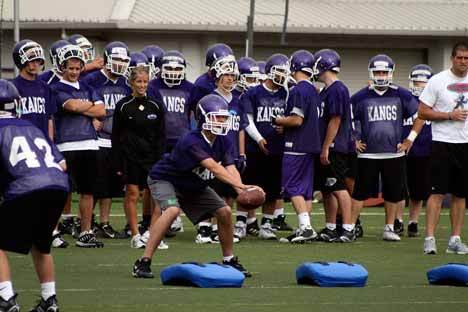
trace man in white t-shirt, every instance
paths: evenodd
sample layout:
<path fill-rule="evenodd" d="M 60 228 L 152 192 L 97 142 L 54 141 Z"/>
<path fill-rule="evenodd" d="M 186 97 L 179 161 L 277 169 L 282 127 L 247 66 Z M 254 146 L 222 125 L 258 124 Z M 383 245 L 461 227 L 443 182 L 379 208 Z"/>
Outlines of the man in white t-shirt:
<path fill-rule="evenodd" d="M 433 139 L 431 149 L 431 195 L 427 201 L 426 220 L 426 236 L 424 246 L 424 253 L 433 255 L 437 252 L 434 234 L 439 218 L 442 202 L 446 193 L 452 194 L 451 211 L 451 224 L 452 230 L 446 253 L 468 254 L 468 247 L 462 243 L 460 236 L 464 221 L 465 207 L 465 199 L 468 195 L 468 126 L 467 122 L 468 112 L 468 42 L 461 42 L 454 45 L 451 58 L 452 67 L 432 77 L 419 98 L 420 105 L 418 114 L 420 118 L 432 121 L 432 133 Z"/>

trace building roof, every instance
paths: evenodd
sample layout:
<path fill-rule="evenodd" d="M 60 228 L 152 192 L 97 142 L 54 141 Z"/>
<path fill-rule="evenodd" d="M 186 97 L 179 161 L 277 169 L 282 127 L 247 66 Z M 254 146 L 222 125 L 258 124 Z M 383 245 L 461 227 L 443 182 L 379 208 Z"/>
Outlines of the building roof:
<path fill-rule="evenodd" d="M 210 31 L 245 31 L 250 0 L 126 0 L 40 0 L 21 0 L 20 16 L 24 28 L 59 27 L 77 28 L 102 27 L 157 30 Z M 288 33 L 364 34 L 463 36 L 468 34 L 468 0 L 336 0 L 332 1 L 312 0 L 289 0 Z M 284 20 L 285 0 L 256 0 L 255 32 L 281 32 Z M 13 18 L 13 0 L 4 0 L 3 19 L 11 22 Z"/>

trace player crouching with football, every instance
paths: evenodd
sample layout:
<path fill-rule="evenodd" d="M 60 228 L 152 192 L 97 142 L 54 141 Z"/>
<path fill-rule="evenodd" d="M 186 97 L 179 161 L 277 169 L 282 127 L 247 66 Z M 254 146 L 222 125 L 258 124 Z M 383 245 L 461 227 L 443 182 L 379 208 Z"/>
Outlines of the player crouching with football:
<path fill-rule="evenodd" d="M 223 264 L 232 266 L 248 277 L 252 275 L 239 263 L 233 252 L 233 229 L 231 208 L 225 202 L 213 189 L 208 186 L 210 180 L 216 178 L 223 182 L 232 186 L 239 194 L 253 188 L 264 194 L 260 187 L 244 185 L 234 163 L 231 153 L 232 143 L 226 136 L 231 122 L 227 102 L 220 96 L 212 94 L 204 97 L 197 104 L 196 114 L 198 129 L 192 131 L 180 139 L 170 154 L 166 154 L 163 159 L 157 162 L 150 171 L 148 179 L 148 184 L 154 199 L 160 206 L 163 212 L 155 223 L 151 225 L 149 238 L 143 256 L 135 262 L 133 269 L 133 276 L 139 278 L 154 278 L 151 269 L 151 259 L 157 247 L 172 223 L 182 210 L 194 224 L 210 217 L 216 217 L 218 222 L 218 231 L 223 257 Z"/>

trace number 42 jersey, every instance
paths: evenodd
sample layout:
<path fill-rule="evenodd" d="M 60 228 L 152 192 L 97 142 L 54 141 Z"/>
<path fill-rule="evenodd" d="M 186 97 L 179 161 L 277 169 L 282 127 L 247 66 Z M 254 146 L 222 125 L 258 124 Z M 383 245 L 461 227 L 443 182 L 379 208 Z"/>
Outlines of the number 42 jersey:
<path fill-rule="evenodd" d="M 6 202 L 35 191 L 50 189 L 69 191 L 69 186 L 68 177 L 59 164 L 64 158 L 58 150 L 42 132 L 28 121 L 19 119 L 12 117 L 8 118 L 0 117 L 0 193 Z"/>

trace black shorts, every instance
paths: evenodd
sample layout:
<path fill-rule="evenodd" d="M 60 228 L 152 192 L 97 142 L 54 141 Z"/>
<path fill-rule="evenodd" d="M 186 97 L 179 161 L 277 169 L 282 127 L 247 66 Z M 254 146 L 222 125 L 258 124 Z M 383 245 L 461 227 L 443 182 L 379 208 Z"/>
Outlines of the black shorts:
<path fill-rule="evenodd" d="M 352 197 L 357 200 L 365 200 L 369 198 L 378 197 L 379 176 L 382 184 L 382 191 L 384 200 L 395 203 L 405 199 L 406 197 L 406 161 L 405 156 L 387 159 L 376 159 L 358 158 L 358 170 L 356 178 L 355 185 Z"/>
<path fill-rule="evenodd" d="M 142 189 L 148 188 L 147 182 L 149 170 L 144 167 L 138 163 L 126 160 L 124 163 L 123 177 L 125 185 L 126 184 L 138 185 Z"/>
<path fill-rule="evenodd" d="M 95 199 L 106 198 L 116 198 L 124 196 L 124 186 L 122 177 L 117 175 L 111 161 L 111 148 L 101 148 L 97 151 L 96 160 L 97 166 L 95 191 L 94 195 Z"/>
<path fill-rule="evenodd" d="M 50 254 L 52 239 L 52 233 L 57 224 L 64 207 L 68 194 L 67 192 L 60 190 L 46 190 L 48 189 L 34 192 L 10 201 L 3 202 L 0 208 L 0 249 L 17 253 L 26 254 L 30 251 L 32 246 L 35 246 L 41 253 Z"/>
<path fill-rule="evenodd" d="M 330 164 L 325 166 L 321 164 L 319 156 L 316 159 L 315 167 L 317 168 L 314 179 L 315 181 L 314 190 L 319 190 L 326 193 L 330 193 L 336 191 L 347 190 L 345 180 L 350 169 L 350 159 L 348 154 L 340 153 L 341 152 L 330 151 L 329 156 Z"/>
<path fill-rule="evenodd" d="M 357 153 L 353 152 L 348 154 L 348 165 L 349 167 L 347 172 L 346 173 L 346 178 L 355 179 L 357 174 Z"/>
<path fill-rule="evenodd" d="M 153 180 L 148 177 L 148 183 L 152 196 L 159 204 L 163 211 L 170 207 L 176 207 L 181 208 L 194 225 L 202 221 L 214 217 L 215 211 L 228 205 L 225 202 L 211 187 L 207 187 L 196 192 L 185 192 L 178 190 L 171 182 L 160 180 Z"/>
<path fill-rule="evenodd" d="M 431 173 L 431 190 L 432 194 L 445 194 L 450 193 L 457 197 L 464 198 L 468 197 L 468 143 L 449 143 L 433 141 L 431 147 L 430 169 Z"/>
<path fill-rule="evenodd" d="M 409 198 L 413 200 L 427 200 L 431 192 L 430 173 L 430 160 L 429 156 L 407 156 L 407 181 L 409 194 Z"/>
<path fill-rule="evenodd" d="M 63 152 L 63 156 L 65 157 L 67 165 L 67 171 L 71 179 L 72 185 L 72 190 L 80 194 L 86 194 L 91 195 L 95 193 L 96 183 L 96 175 L 98 167 L 96 160 L 98 150 L 84 150 L 82 151 L 69 151 Z"/>
<path fill-rule="evenodd" d="M 266 201 L 269 202 L 276 200 L 282 199 L 281 190 L 281 179 L 282 159 L 282 155 L 266 155 L 262 153 L 252 153 L 247 155 L 247 167 L 244 174 L 245 179 L 244 184 L 257 185 L 262 187 L 266 194 Z"/>

